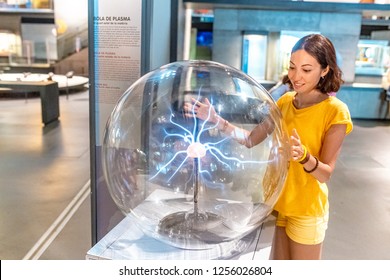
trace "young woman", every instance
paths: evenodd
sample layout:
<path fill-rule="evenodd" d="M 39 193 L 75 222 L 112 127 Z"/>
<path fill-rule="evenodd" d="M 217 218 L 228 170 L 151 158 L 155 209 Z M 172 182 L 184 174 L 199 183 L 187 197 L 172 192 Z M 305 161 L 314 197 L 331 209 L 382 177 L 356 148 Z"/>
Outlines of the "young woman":
<path fill-rule="evenodd" d="M 320 259 L 329 217 L 328 190 L 326 184 L 334 170 L 345 136 L 352 131 L 352 123 L 349 111 L 346 105 L 334 96 L 343 82 L 341 72 L 336 62 L 336 53 L 333 45 L 329 39 L 319 34 L 313 34 L 301 38 L 292 49 L 288 75 L 284 77 L 283 84 L 287 84 L 292 90 L 279 98 L 277 104 L 285 121 L 290 137 L 290 148 L 291 160 L 284 188 L 274 209 L 278 212 L 271 254 L 270 259 Z M 273 128 L 258 124 L 252 131 L 245 131 L 226 121 L 216 114 L 209 101 L 205 99 L 204 103 L 194 100 L 192 104 L 185 104 L 185 111 L 194 111 L 197 117 L 204 120 L 209 116 L 208 121 L 216 123 L 220 130 L 230 135 L 246 147 L 251 147 L 261 142 Z"/>
<path fill-rule="evenodd" d="M 352 123 L 347 106 L 334 96 L 342 84 L 342 74 L 336 62 L 336 53 L 333 45 L 329 39 L 319 34 L 302 37 L 293 48 L 288 73 L 283 82 L 290 85 L 293 91 L 286 94 L 277 101 L 290 134 L 291 156 L 291 161 L 284 189 L 275 207 L 278 214 L 271 255 L 271 259 L 321 259 L 321 253 L 329 216 L 328 191 L 326 183 L 330 178 L 334 170 L 345 136 L 352 131 Z"/>

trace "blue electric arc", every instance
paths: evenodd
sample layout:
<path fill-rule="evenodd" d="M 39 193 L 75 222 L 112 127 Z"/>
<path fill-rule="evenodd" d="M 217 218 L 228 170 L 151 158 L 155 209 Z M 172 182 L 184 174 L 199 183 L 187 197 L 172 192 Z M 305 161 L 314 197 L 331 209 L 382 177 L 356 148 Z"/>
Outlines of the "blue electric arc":
<path fill-rule="evenodd" d="M 191 130 L 176 122 L 173 119 L 175 115 L 171 109 L 169 120 L 171 124 L 178 128 L 182 132 L 170 133 L 164 128 L 165 135 L 163 143 L 165 143 L 167 138 L 173 137 L 182 139 L 183 143 L 187 144 L 186 148 L 178 151 L 172 156 L 172 158 L 165 162 L 154 175 L 150 177 L 151 181 L 172 164 L 179 156 L 184 155 L 184 158 L 175 169 L 175 172 L 168 178 L 168 182 L 179 172 L 182 166 L 189 160 L 199 159 L 209 155 L 215 158 L 219 162 L 224 165 L 230 170 L 232 165 L 227 162 L 235 162 L 241 164 L 266 164 L 270 162 L 270 160 L 264 161 L 246 160 L 242 160 L 236 157 L 228 156 L 224 155 L 222 151 L 217 147 L 224 142 L 233 139 L 227 135 L 220 140 L 215 142 L 202 142 L 201 139 L 202 134 L 217 128 L 218 123 L 212 123 L 211 127 L 205 125 L 210 122 L 212 101 L 209 109 L 207 118 L 203 121 L 201 121 L 197 118 L 194 109 L 196 103 L 192 105 L 191 115 L 193 119 L 193 126 Z M 198 168 L 198 172 L 201 174 L 205 173 L 210 174 L 208 170 L 203 168 L 201 160 L 194 160 Z M 200 99 L 199 94 L 197 100 L 198 102 Z M 197 125 L 200 122 L 200 126 Z"/>

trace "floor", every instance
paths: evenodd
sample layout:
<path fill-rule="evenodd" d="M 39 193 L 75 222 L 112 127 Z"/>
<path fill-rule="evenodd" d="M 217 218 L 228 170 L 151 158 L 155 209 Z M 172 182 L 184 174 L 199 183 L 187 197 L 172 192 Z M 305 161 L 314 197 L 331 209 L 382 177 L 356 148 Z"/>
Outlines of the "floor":
<path fill-rule="evenodd" d="M 88 90 L 71 93 L 68 98 L 63 93 L 60 97 L 60 121 L 44 127 L 41 122 L 39 97 L 30 96 L 27 101 L 23 97 L 17 98 L 0 98 L 0 259 L 84 260 L 88 250 L 92 247 L 89 181 L 89 107 Z M 346 138 L 336 170 L 329 184 L 330 196 L 330 221 L 324 246 L 323 259 L 339 260 L 343 259 L 362 260 L 390 259 L 390 121 L 378 121 L 354 120 L 354 131 Z"/>
<path fill-rule="evenodd" d="M 60 122 L 43 126 L 41 119 L 41 112 L 40 97 L 30 95 L 26 103 L 23 95 L 16 99 L 0 98 L 0 259 L 84 259 L 87 251 L 91 246 L 90 205 L 89 192 L 86 185 L 89 180 L 89 105 L 88 90 L 69 94 L 68 100 L 65 93 L 60 96 Z"/>

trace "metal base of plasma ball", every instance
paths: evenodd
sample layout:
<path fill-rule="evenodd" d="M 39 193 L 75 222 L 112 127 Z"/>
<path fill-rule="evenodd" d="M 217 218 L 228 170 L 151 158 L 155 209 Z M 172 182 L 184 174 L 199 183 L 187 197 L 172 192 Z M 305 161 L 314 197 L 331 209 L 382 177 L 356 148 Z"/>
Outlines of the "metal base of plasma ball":
<path fill-rule="evenodd" d="M 207 232 L 211 229 L 217 227 L 222 224 L 223 218 L 215 214 L 209 212 L 203 213 L 177 212 L 165 217 L 160 221 L 158 231 L 161 235 L 176 239 L 204 239 L 205 232 Z M 206 242 L 211 240 L 202 240 Z"/>

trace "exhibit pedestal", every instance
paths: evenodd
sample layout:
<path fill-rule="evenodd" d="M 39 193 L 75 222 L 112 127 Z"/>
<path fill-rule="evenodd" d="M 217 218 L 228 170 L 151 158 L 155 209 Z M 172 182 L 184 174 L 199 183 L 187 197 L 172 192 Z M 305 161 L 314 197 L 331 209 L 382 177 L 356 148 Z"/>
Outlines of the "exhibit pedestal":
<path fill-rule="evenodd" d="M 268 260 L 275 226 L 275 217 L 271 215 L 255 230 L 247 236 L 242 239 L 242 242 L 222 242 L 212 249 L 204 250 L 190 250 L 178 248 L 167 244 L 152 237 L 146 235 L 137 225 L 135 219 L 130 215 L 126 217 L 104 237 L 87 252 L 86 259 L 89 260 L 181 260 L 202 260 L 215 259 L 226 253 L 223 259 L 249 259 L 247 260 L 257 259 Z M 233 254 L 232 247 L 238 250 L 242 244 L 250 244 L 243 251 L 237 251 Z"/>
<path fill-rule="evenodd" d="M 39 92 L 41 101 L 42 123 L 45 125 L 58 120 L 60 114 L 59 97 L 59 92 L 58 83 L 54 81 L 0 81 L 0 87 L 8 87 L 14 91 L 18 91 L 25 92 L 25 91 L 32 92 Z"/>

